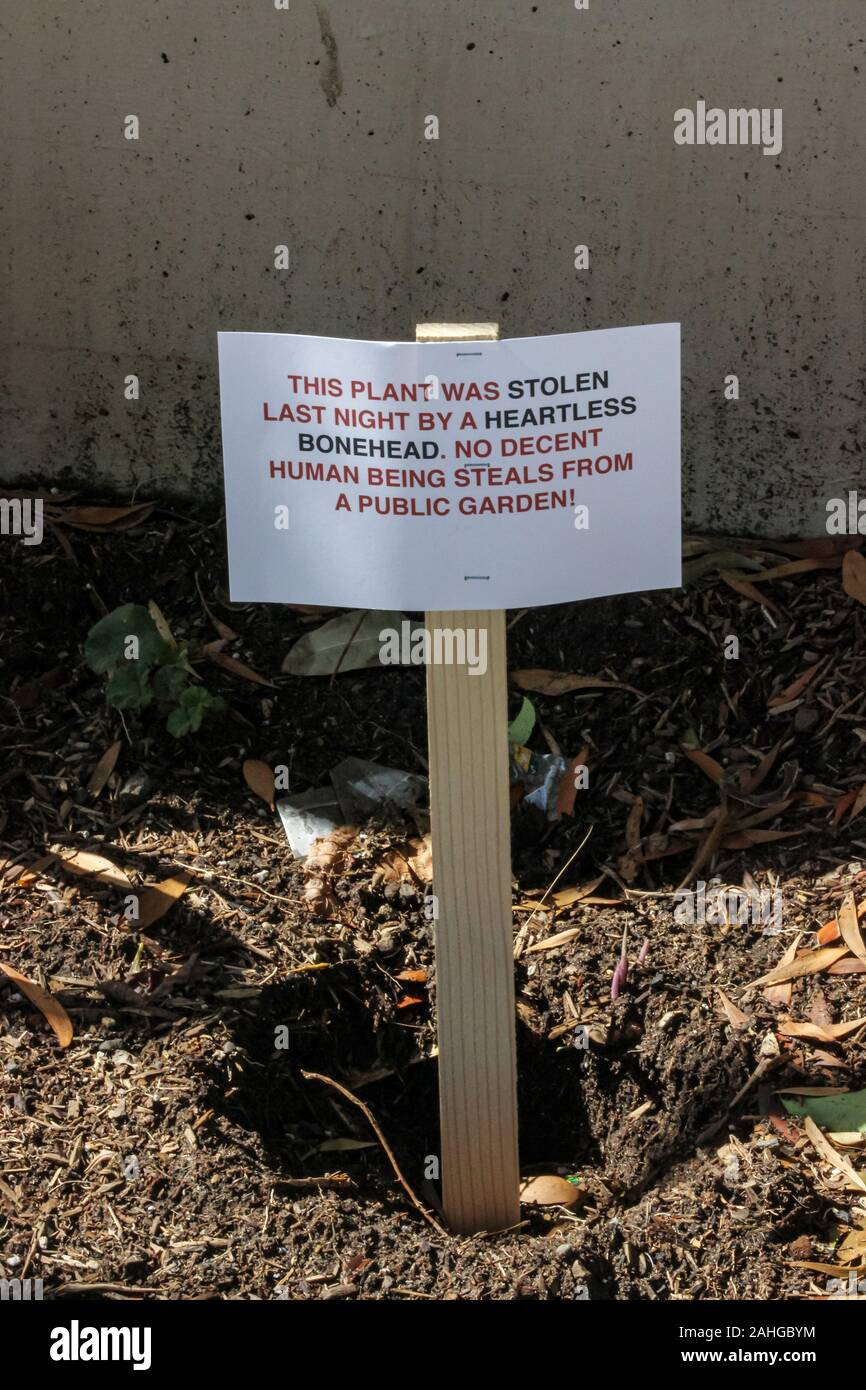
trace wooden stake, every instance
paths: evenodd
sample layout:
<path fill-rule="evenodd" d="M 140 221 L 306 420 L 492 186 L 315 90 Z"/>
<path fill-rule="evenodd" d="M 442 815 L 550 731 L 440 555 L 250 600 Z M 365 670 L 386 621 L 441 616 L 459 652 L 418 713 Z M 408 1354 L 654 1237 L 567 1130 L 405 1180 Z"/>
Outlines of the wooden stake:
<path fill-rule="evenodd" d="M 503 610 L 426 612 L 427 630 L 476 628 L 487 633 L 487 669 L 484 675 L 470 675 L 467 666 L 428 664 L 427 677 L 431 819 L 435 892 L 439 911 L 435 922 L 443 1211 L 452 1230 L 461 1233 L 503 1229 L 519 1221 L 519 1177 L 516 1090 L 515 1009 L 511 881 L 505 616 Z M 418 342 L 487 341 L 498 339 L 498 325 L 419 324 L 415 335 Z"/>

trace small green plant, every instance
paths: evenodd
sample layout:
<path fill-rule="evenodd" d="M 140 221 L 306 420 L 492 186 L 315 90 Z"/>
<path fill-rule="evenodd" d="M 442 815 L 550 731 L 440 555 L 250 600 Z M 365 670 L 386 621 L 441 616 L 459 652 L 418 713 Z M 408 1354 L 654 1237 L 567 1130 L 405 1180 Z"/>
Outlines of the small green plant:
<path fill-rule="evenodd" d="M 225 709 L 225 701 L 196 682 L 183 646 L 174 644 L 169 635 L 164 636 L 146 608 L 140 605 L 128 604 L 116 608 L 92 627 L 85 642 L 85 659 L 94 672 L 109 675 L 106 693 L 107 703 L 118 710 L 139 711 L 154 703 L 167 713 L 166 728 L 177 738 L 199 729 L 206 715 L 220 713 Z"/>

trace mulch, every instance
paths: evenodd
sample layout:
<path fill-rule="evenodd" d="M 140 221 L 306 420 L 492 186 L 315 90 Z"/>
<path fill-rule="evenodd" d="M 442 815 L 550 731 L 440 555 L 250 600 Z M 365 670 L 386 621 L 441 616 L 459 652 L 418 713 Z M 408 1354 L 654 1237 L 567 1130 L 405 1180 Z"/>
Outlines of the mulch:
<path fill-rule="evenodd" d="M 424 670 L 389 666 L 309 679 L 280 673 L 287 650 L 329 614 L 227 602 L 223 518 L 145 504 L 107 516 L 81 499 L 54 494 L 43 546 L 0 541 L 0 959 L 53 996 L 75 1031 L 65 1048 L 15 979 L 0 977 L 0 1094 L 3 1098 L 0 1275 L 42 1277 L 47 1298 L 682 1299 L 825 1297 L 828 1271 L 848 1267 L 839 1242 L 866 1225 L 866 1199 L 778 1103 L 782 1086 L 866 1087 L 864 1026 L 836 1040 L 791 1034 L 785 1020 L 825 1029 L 866 1014 L 864 980 L 854 959 L 793 981 L 788 1001 L 774 1002 L 760 982 L 797 938 L 803 953 L 849 895 L 866 896 L 866 656 L 862 605 L 843 583 L 843 544 L 688 539 L 685 589 L 509 613 L 511 667 L 618 683 L 565 689 L 539 677 L 512 689 L 512 714 L 527 694 L 538 712 L 532 750 L 585 756 L 590 784 L 556 820 L 517 800 L 512 816 L 522 1163 L 575 1178 L 576 1206 L 529 1210 L 513 1232 L 457 1239 L 439 1228 L 437 1185 L 425 1175 L 437 1152 L 435 964 L 422 880 L 386 870 L 426 828 L 389 815 L 363 823 L 318 898 L 273 813 L 242 776 L 247 758 L 288 767 L 293 793 L 322 785 L 342 758 L 360 757 L 425 775 Z M 89 627 L 119 603 L 156 603 L 202 679 L 228 706 L 196 734 L 174 740 L 154 712 L 118 715 L 82 654 Z M 708 880 L 782 895 L 780 920 L 687 922 L 675 892 Z M 184 890 L 159 919 L 144 927 L 123 915 L 126 895 L 181 874 Z M 411 1203 L 364 1113 L 310 1071 L 333 1079 L 366 1104 L 430 1222 Z M 87 852 L 124 871 L 132 889 L 69 869 L 68 856 Z M 610 992 L 625 932 L 630 969 L 617 999 Z M 103 789 L 92 791 L 94 769 L 120 743 Z"/>

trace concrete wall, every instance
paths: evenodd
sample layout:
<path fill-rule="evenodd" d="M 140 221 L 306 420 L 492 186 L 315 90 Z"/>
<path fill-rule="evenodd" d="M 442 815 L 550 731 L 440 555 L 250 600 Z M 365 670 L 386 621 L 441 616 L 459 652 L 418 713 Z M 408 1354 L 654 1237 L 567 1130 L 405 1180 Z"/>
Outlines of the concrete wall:
<path fill-rule="evenodd" d="M 825 498 L 866 483 L 863 455 L 866 4 L 852 0 L 592 0 L 584 12 L 567 0 L 292 0 L 286 12 L 269 0 L 37 0 L 4 7 L 0 20 L 2 360 L 0 479 L 67 483 L 111 493 L 219 495 L 221 484 L 215 332 L 219 328 L 411 339 L 419 319 L 499 319 L 504 337 L 676 319 L 683 322 L 684 449 L 687 519 L 693 527 L 772 534 L 824 532 Z M 722 107 L 783 107 L 784 146 L 778 159 L 752 147 L 677 147 L 673 112 L 700 99 Z M 123 377 L 141 376 L 141 401 L 124 401 Z M 723 378 L 740 378 L 741 401 L 724 401 Z M 573 247 L 590 246 L 590 270 L 575 271 Z M 276 244 L 291 247 L 290 270 L 274 270 Z M 122 136 L 128 113 L 141 119 L 138 143 Z M 423 138 L 427 114 L 440 118 L 439 141 Z"/>

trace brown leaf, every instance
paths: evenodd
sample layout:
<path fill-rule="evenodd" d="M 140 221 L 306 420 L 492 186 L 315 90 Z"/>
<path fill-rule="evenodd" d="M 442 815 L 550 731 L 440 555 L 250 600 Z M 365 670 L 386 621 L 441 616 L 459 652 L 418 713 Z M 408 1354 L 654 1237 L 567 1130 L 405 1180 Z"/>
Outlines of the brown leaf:
<path fill-rule="evenodd" d="M 789 963 L 779 965 L 765 975 L 750 983 L 754 985 L 775 984 L 821 972 L 848 953 L 848 947 L 844 945 L 837 947 L 826 947 L 803 953 Z"/>
<path fill-rule="evenodd" d="M 397 974 L 395 978 L 401 981 L 422 984 L 426 984 L 428 980 L 428 972 L 424 969 L 405 969 Z"/>
<path fill-rule="evenodd" d="M 268 805 L 272 812 L 275 808 L 275 781 L 273 769 L 263 761 L 256 759 L 246 759 L 242 767 L 243 775 L 248 787 Z"/>
<path fill-rule="evenodd" d="M 13 704 L 21 711 L 29 711 L 40 704 L 45 694 L 61 685 L 65 678 L 65 674 L 62 668 L 57 667 L 18 686 L 12 691 L 10 698 Z"/>
<path fill-rule="evenodd" d="M 864 783 L 857 793 L 848 818 L 848 824 L 851 824 L 862 812 L 866 805 L 866 783 Z"/>
<path fill-rule="evenodd" d="M 426 834 L 421 841 L 415 840 L 411 842 L 416 851 L 409 859 L 408 863 L 411 872 L 418 882 L 422 884 L 432 883 L 433 877 L 432 841 L 430 834 Z"/>
<path fill-rule="evenodd" d="M 576 756 L 569 762 L 558 786 L 556 809 L 557 816 L 568 815 L 573 815 L 577 790 L 576 783 L 577 768 L 588 765 L 589 745 L 584 745 Z"/>
<path fill-rule="evenodd" d="M 750 795 L 758 791 L 775 764 L 782 745 L 781 739 L 761 760 L 755 771 L 747 776 L 742 790 Z"/>
<path fill-rule="evenodd" d="M 312 877 L 306 883 L 303 896 L 305 905 L 309 911 L 323 918 L 332 918 L 339 915 L 340 906 L 326 879 L 318 877 Z"/>
<path fill-rule="evenodd" d="M 718 987 L 718 993 L 726 1015 L 733 1028 L 738 1031 L 748 1028 L 751 1024 L 751 1018 L 732 1002 L 722 989 Z"/>
<path fill-rule="evenodd" d="M 177 648 L 177 644 L 168 621 L 155 601 L 150 599 L 147 606 L 148 612 L 162 640 L 171 648 Z"/>
<path fill-rule="evenodd" d="M 40 1011 L 47 1020 L 55 1033 L 62 1048 L 66 1048 L 72 1040 L 74 1033 L 73 1025 L 67 1013 L 54 997 L 34 982 L 30 980 L 5 962 L 0 961 L 0 969 Z"/>
<path fill-rule="evenodd" d="M 834 918 L 824 924 L 816 934 L 819 944 L 824 945 L 828 945 L 835 941 L 839 940 L 841 936 L 837 920 Z"/>
<path fill-rule="evenodd" d="M 725 774 L 722 766 L 714 759 L 702 750 L 698 749 L 692 749 L 684 747 L 683 751 L 689 759 L 717 785 L 721 782 Z"/>
<path fill-rule="evenodd" d="M 678 885 L 678 889 L 682 889 L 695 878 L 706 863 L 710 861 L 720 845 L 728 823 L 728 814 L 721 810 L 718 818 L 709 830 L 701 843 L 691 866 L 688 872 Z"/>
<path fill-rule="evenodd" d="M 634 687 L 621 682 L 594 677 L 562 673 L 540 668 L 526 668 L 511 671 L 510 678 L 520 689 L 553 697 L 579 690 L 594 689 L 625 689 L 639 696 L 641 692 Z"/>
<path fill-rule="evenodd" d="M 858 922 L 858 915 L 853 892 L 847 894 L 843 902 L 838 915 L 838 924 L 841 936 L 850 951 L 862 960 L 866 961 L 866 946 Z"/>
<path fill-rule="evenodd" d="M 845 814 L 853 805 L 857 797 L 857 793 L 856 789 L 852 789 L 840 796 L 836 802 L 834 807 L 833 822 L 834 827 L 837 826 Z"/>
<path fill-rule="evenodd" d="M 208 644 L 203 650 L 210 660 L 232 674 L 246 680 L 273 689 L 277 688 L 273 682 L 263 677 L 246 664 L 218 649 L 218 644 Z"/>
<path fill-rule="evenodd" d="M 52 851 L 57 857 L 63 868 L 81 876 L 91 877 L 114 887 L 125 888 L 131 887 L 131 883 L 125 872 L 103 856 L 91 852 L 74 850 L 61 845 L 51 845 Z"/>
<path fill-rule="evenodd" d="M 738 830 L 724 837 L 721 847 L 725 849 L 743 849 L 752 847 L 757 844 L 770 843 L 800 835 L 802 831 L 777 831 L 758 829 L 747 829 L 745 830 Z"/>
<path fill-rule="evenodd" d="M 793 991 L 793 985 L 790 980 L 782 983 L 768 986 L 764 988 L 763 993 L 765 998 L 769 1003 L 787 1007 L 790 1003 Z M 783 967 L 790 964 L 796 957 L 798 947 L 803 933 L 799 933 L 791 942 L 784 953 L 779 964 Z"/>
<path fill-rule="evenodd" d="M 122 507 L 102 507 L 98 506 L 67 508 L 57 514 L 56 519 L 59 524 L 87 531 L 112 530 L 126 530 L 144 521 L 153 511 L 154 503 L 140 503 Z"/>
<path fill-rule="evenodd" d="M 776 1030 L 780 1035 L 814 1040 L 825 1043 L 833 1043 L 866 1024 L 866 1017 L 851 1021 L 837 1024 L 822 1024 L 814 1022 L 799 1022 L 788 1019 L 777 1025 Z"/>
<path fill-rule="evenodd" d="M 826 973 L 833 975 L 866 974 L 866 962 L 848 956 L 827 967 Z"/>
<path fill-rule="evenodd" d="M 787 703 L 798 698 L 810 684 L 822 663 L 819 662 L 805 669 L 795 681 L 778 694 L 770 697 L 767 702 L 768 708 Z"/>
<path fill-rule="evenodd" d="M 848 550 L 843 558 L 842 571 L 842 585 L 845 593 L 862 604 L 866 604 L 866 558 L 857 550 Z"/>
<path fill-rule="evenodd" d="M 192 878 L 191 872 L 184 870 L 178 874 L 146 889 L 140 896 L 137 921 L 132 922 L 134 926 L 142 930 L 146 929 L 162 918 L 185 892 Z"/>
<path fill-rule="evenodd" d="M 848 1184 L 866 1192 L 866 1183 L 855 1170 L 849 1159 L 836 1151 L 812 1119 L 807 1114 L 804 1118 L 805 1132 L 822 1157 L 834 1167 L 842 1172 L 848 1180 Z"/>
<path fill-rule="evenodd" d="M 431 838 L 428 834 L 423 840 L 415 838 L 405 847 L 396 846 L 387 851 L 380 857 L 372 877 L 372 883 L 376 886 L 382 883 L 391 883 L 413 881 L 420 885 L 432 882 L 432 857 Z"/>
<path fill-rule="evenodd" d="M 785 563 L 766 570 L 762 570 L 752 575 L 754 582 L 763 582 L 773 579 L 786 578 L 799 574 L 821 569 L 835 569 L 841 567 L 841 557 L 829 557 L 824 559 L 815 558 L 811 559 L 806 558 Z"/>
<path fill-rule="evenodd" d="M 327 835 L 316 840 L 308 854 L 305 863 L 305 868 L 314 873 L 340 873 L 350 865 L 351 859 L 349 851 L 357 836 L 357 828 L 350 826 L 338 827 Z"/>
<path fill-rule="evenodd" d="M 720 576 L 730 587 L 743 596 L 777 614 L 782 612 L 781 608 L 768 597 L 759 591 L 746 577 L 730 571 L 720 571 Z"/>
<path fill-rule="evenodd" d="M 544 951 L 555 948 L 566 943 L 580 934 L 580 928 L 569 928 L 545 939 L 535 942 L 526 948 L 526 953 Z"/>
<path fill-rule="evenodd" d="M 640 843 L 640 828 L 644 807 L 643 797 L 636 796 L 633 801 L 626 821 L 625 834 L 626 843 L 629 849 L 633 851 L 637 849 Z"/>
<path fill-rule="evenodd" d="M 99 760 L 94 769 L 87 786 L 88 793 L 95 798 L 99 796 L 107 783 L 115 767 L 123 743 L 119 739 L 107 749 Z"/>
<path fill-rule="evenodd" d="M 563 889 L 555 892 L 550 899 L 557 908 L 565 907 L 582 900 L 592 893 L 603 881 L 606 876 L 604 873 L 584 884 Z"/>

